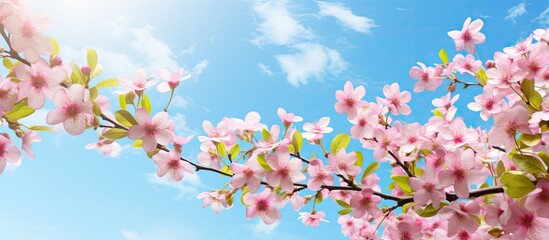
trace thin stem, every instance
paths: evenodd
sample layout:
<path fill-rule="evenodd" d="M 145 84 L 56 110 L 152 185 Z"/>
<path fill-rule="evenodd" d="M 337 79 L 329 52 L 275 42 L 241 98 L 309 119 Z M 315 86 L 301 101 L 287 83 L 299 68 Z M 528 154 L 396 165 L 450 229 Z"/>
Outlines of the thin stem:
<path fill-rule="evenodd" d="M 171 92 L 169 100 L 165 108 L 164 107 L 164 112 L 167 112 L 169 106 L 170 106 L 172 99 L 174 95 L 174 89 L 172 89 Z"/>

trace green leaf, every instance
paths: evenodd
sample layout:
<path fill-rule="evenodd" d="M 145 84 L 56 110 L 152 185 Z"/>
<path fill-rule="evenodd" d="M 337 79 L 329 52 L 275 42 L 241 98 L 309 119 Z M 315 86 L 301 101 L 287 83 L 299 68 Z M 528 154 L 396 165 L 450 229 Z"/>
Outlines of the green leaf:
<path fill-rule="evenodd" d="M 110 139 L 114 140 L 123 138 L 127 137 L 127 131 L 123 129 L 115 128 L 111 128 L 113 129 L 110 129 L 101 135 L 103 136 Z"/>
<path fill-rule="evenodd" d="M 379 162 L 372 162 L 372 163 L 368 165 L 366 169 L 364 171 L 363 175 L 361 179 L 362 180 L 371 174 L 379 168 L 380 166 Z"/>
<path fill-rule="evenodd" d="M 362 167 L 363 163 L 363 159 L 364 159 L 362 152 L 358 151 L 354 151 L 357 157 L 356 162 L 355 160 L 355 165 L 361 167 Z"/>
<path fill-rule="evenodd" d="M 85 86 L 87 85 L 85 77 L 81 71 L 80 67 L 78 65 L 74 64 L 72 66 L 72 72 L 70 78 L 73 84 L 79 84 Z"/>
<path fill-rule="evenodd" d="M 340 149 L 343 149 L 347 147 L 350 141 L 350 136 L 346 134 L 342 133 L 340 133 L 333 139 L 331 144 L 330 147 L 330 151 L 332 154 L 336 154 Z"/>
<path fill-rule="evenodd" d="M 9 120 L 13 122 L 26 117 L 30 115 L 35 112 L 35 109 L 29 107 L 27 102 L 27 98 L 25 98 L 20 101 L 14 105 L 14 106 L 10 111 L 5 113 L 5 117 Z"/>
<path fill-rule="evenodd" d="M 141 106 L 146 109 L 149 114 L 151 113 L 152 107 L 151 103 L 147 94 L 143 94 L 143 97 L 141 102 Z"/>
<path fill-rule="evenodd" d="M 391 177 L 396 185 L 404 192 L 410 194 L 412 193 L 412 190 L 408 183 L 409 177 L 407 176 L 392 175 Z"/>
<path fill-rule="evenodd" d="M 292 143 L 295 152 L 300 152 L 303 144 L 303 139 L 302 135 L 300 131 L 296 130 L 293 135 L 292 138 Z"/>
<path fill-rule="evenodd" d="M 547 166 L 549 166 L 549 156 L 546 152 L 540 151 L 538 154 L 538 155 L 542 160 L 545 164 Z"/>
<path fill-rule="evenodd" d="M 529 98 L 530 106 L 528 107 L 533 107 L 534 109 L 532 110 L 538 110 L 542 109 L 542 105 L 543 99 L 541 95 L 538 91 L 534 91 L 533 96 Z"/>
<path fill-rule="evenodd" d="M 126 104 L 134 105 L 134 103 L 136 96 L 134 92 L 128 92 L 125 96 L 125 100 Z"/>
<path fill-rule="evenodd" d="M 244 200 L 243 200 L 245 195 L 248 193 L 249 193 L 249 191 L 248 187 L 244 187 L 243 189 L 242 187 L 242 193 L 240 199 L 241 202 L 243 206 L 247 206 L 249 205 L 245 204 Z"/>
<path fill-rule="evenodd" d="M 263 129 L 262 132 L 262 136 L 263 140 L 267 141 L 271 136 L 271 134 L 267 129 Z"/>
<path fill-rule="evenodd" d="M 3 60 L 3 64 L 6 68 L 6 69 L 10 70 L 13 69 L 13 65 L 12 61 L 8 58 L 4 58 Z"/>
<path fill-rule="evenodd" d="M 443 64 L 444 63 L 446 66 L 449 63 L 448 56 L 445 50 L 445 49 L 442 48 L 439 52 L 439 57 Z"/>
<path fill-rule="evenodd" d="M 270 171 L 274 171 L 273 170 L 268 164 L 264 156 L 262 155 L 257 155 L 257 158 L 258 162 L 262 168 L 263 167 L 266 170 L 270 172 Z"/>
<path fill-rule="evenodd" d="M 352 206 L 348 203 L 344 201 L 340 200 L 336 200 L 337 204 L 344 208 L 352 208 Z"/>
<path fill-rule="evenodd" d="M 343 209 L 339 211 L 338 212 L 339 215 L 346 215 L 352 212 L 352 209 L 346 208 Z"/>
<path fill-rule="evenodd" d="M 56 40 L 50 37 L 48 37 L 52 45 L 53 50 L 50 56 L 52 57 L 50 58 L 55 58 L 57 55 L 59 51 L 59 46 Z"/>
<path fill-rule="evenodd" d="M 524 134 L 524 133 L 519 136 L 518 141 L 524 144 L 529 147 L 531 147 L 537 145 L 541 140 L 542 135 L 540 134 Z"/>
<path fill-rule="evenodd" d="M 442 202 L 439 204 L 439 208 L 437 208 L 435 209 L 432 204 L 427 205 L 425 208 L 416 210 L 419 216 L 427 218 L 430 217 L 435 216 L 441 208 L 448 205 L 446 202 Z"/>
<path fill-rule="evenodd" d="M 94 71 L 97 65 L 97 52 L 93 49 L 87 49 L 87 61 L 88 65 L 92 72 Z"/>
<path fill-rule="evenodd" d="M 535 186 L 527 176 L 523 173 L 519 171 L 507 171 L 502 174 L 499 180 L 503 184 L 505 193 L 511 197 L 516 198 L 522 198 L 535 189 Z"/>
<path fill-rule="evenodd" d="M 140 139 L 136 140 L 135 140 L 132 145 L 134 148 L 142 148 L 142 140 Z"/>
<path fill-rule="evenodd" d="M 506 171 L 503 161 L 499 160 L 501 161 L 498 161 L 496 168 L 497 177 L 501 177 L 502 174 Z"/>
<path fill-rule="evenodd" d="M 229 166 L 226 165 L 222 167 L 221 171 L 230 175 L 233 175 L 233 173 Z"/>
<path fill-rule="evenodd" d="M 534 95 L 535 89 L 535 84 L 534 80 L 530 79 L 524 79 L 521 84 L 520 88 L 523 93 L 525 97 L 525 98 L 529 100 Z"/>
<path fill-rule="evenodd" d="M 323 195 L 321 191 L 318 191 L 316 195 L 315 196 L 315 202 L 318 204 L 322 202 L 323 200 Z"/>
<path fill-rule="evenodd" d="M 124 110 L 124 108 L 125 110 L 127 106 L 126 102 L 125 95 L 121 94 L 119 96 L 119 102 L 120 108 Z"/>
<path fill-rule="evenodd" d="M 98 97 L 99 93 L 96 87 L 91 87 L 89 91 L 90 91 L 90 100 L 93 101 Z"/>
<path fill-rule="evenodd" d="M 545 167 L 543 165 L 538 158 L 537 158 L 533 156 L 518 154 L 512 154 L 510 157 L 517 166 L 522 170 L 528 173 L 546 173 Z"/>
<path fill-rule="evenodd" d="M 96 116 L 102 115 L 101 114 L 102 112 L 99 106 L 96 102 L 92 102 L 92 113 Z"/>
<path fill-rule="evenodd" d="M 441 111 L 440 111 L 437 109 L 433 110 L 433 112 L 434 116 L 441 117 L 443 117 L 444 116 Z"/>
<path fill-rule="evenodd" d="M 29 129 L 37 131 L 45 132 L 49 132 L 53 130 L 50 127 L 46 126 L 39 126 L 31 125 L 29 128 Z"/>
<path fill-rule="evenodd" d="M 220 143 L 216 143 L 216 148 L 218 153 L 221 158 L 226 158 L 227 156 L 227 152 L 225 144 L 222 142 L 218 142 Z"/>
<path fill-rule="evenodd" d="M 95 87 L 97 88 L 101 88 L 114 87 L 119 86 L 119 81 L 116 79 L 106 79 L 98 83 Z"/>
<path fill-rule="evenodd" d="M 410 208 L 416 204 L 414 202 L 410 202 L 405 204 L 402 206 L 402 211 L 403 213 L 407 213 Z"/>
<path fill-rule="evenodd" d="M 487 82 L 488 78 L 484 69 L 482 68 L 480 68 L 477 72 L 476 77 L 481 85 L 484 86 L 488 83 Z"/>
<path fill-rule="evenodd" d="M 236 144 L 232 146 L 229 152 L 229 155 L 230 159 L 235 159 L 238 155 L 240 152 L 240 148 L 239 144 Z"/>
<path fill-rule="evenodd" d="M 119 110 L 114 113 L 114 114 L 117 121 L 124 126 L 129 127 L 133 126 L 138 124 L 136 120 L 131 113 L 125 110 Z"/>

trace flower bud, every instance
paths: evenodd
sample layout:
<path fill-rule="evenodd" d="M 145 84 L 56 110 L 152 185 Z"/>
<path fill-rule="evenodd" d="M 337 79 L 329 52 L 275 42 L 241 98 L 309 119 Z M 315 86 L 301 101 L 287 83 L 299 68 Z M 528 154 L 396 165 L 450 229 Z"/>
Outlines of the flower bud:
<path fill-rule="evenodd" d="M 60 66 L 63 64 L 63 61 L 61 57 L 57 56 L 55 58 L 50 61 L 50 65 L 51 67 Z"/>
<path fill-rule="evenodd" d="M 489 68 L 495 68 L 496 66 L 495 61 L 491 60 L 487 60 L 485 63 L 486 67 Z"/>
<path fill-rule="evenodd" d="M 81 71 L 85 76 L 90 77 L 91 72 L 91 68 L 88 66 L 82 66 L 81 69 Z"/>
<path fill-rule="evenodd" d="M 453 82 L 449 84 L 447 88 L 450 93 L 453 93 L 456 89 L 456 82 Z"/>

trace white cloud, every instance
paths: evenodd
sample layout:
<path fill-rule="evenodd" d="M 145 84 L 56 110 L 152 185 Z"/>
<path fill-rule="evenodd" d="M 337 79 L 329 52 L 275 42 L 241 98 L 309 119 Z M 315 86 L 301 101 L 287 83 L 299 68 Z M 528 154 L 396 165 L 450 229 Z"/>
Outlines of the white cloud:
<path fill-rule="evenodd" d="M 195 132 L 191 129 L 187 123 L 186 116 L 180 113 L 175 113 L 177 114 L 172 115 L 170 119 L 174 121 L 174 124 L 175 130 L 177 134 L 188 135 L 195 135 Z"/>
<path fill-rule="evenodd" d="M 139 233 L 135 231 L 128 230 L 124 230 L 123 229 L 122 234 L 125 240 L 140 240 L 142 239 Z"/>
<path fill-rule="evenodd" d="M 351 9 L 340 3 L 333 3 L 321 2 L 317 2 L 320 9 L 319 15 L 324 16 L 330 16 L 336 18 L 341 25 L 352 30 L 363 33 L 371 33 L 370 29 L 376 26 L 373 20 L 369 18 L 361 16 L 358 16 L 352 13 Z"/>
<path fill-rule="evenodd" d="M 408 9 L 400 7 L 396 7 L 395 9 L 399 11 L 405 11 Z"/>
<path fill-rule="evenodd" d="M 161 67 L 171 69 L 179 69 L 177 62 L 174 57 L 171 47 L 164 42 L 155 37 L 152 32 L 153 28 L 151 25 L 148 24 L 141 28 L 132 28 L 128 30 L 130 35 L 129 44 L 136 52 L 140 53 L 147 58 L 145 62 L 151 63 L 151 67 L 156 71 L 156 68 Z"/>
<path fill-rule="evenodd" d="M 210 64 L 209 60 L 204 59 L 204 60 L 199 61 L 192 69 L 192 74 L 195 79 L 198 79 L 199 77 L 203 72 L 209 65 Z"/>
<path fill-rule="evenodd" d="M 312 78 L 322 79 L 327 73 L 334 74 L 339 74 L 347 68 L 347 64 L 341 57 L 339 51 L 314 43 L 304 43 L 293 46 L 298 52 L 293 54 L 287 54 L 275 56 L 280 65 L 282 71 L 286 73 L 288 82 L 295 87 L 307 84 L 309 79 Z"/>
<path fill-rule="evenodd" d="M 533 21 L 537 21 L 542 27 L 549 27 L 549 7 L 542 12 L 541 12 L 539 16 L 534 19 L 533 20 Z"/>
<path fill-rule="evenodd" d="M 262 220 L 258 219 L 256 223 L 257 224 L 250 225 L 250 228 L 253 233 L 258 236 L 263 236 L 271 234 L 279 225 L 280 223 L 280 221 L 278 221 L 274 223 L 269 225 L 265 224 Z"/>
<path fill-rule="evenodd" d="M 183 180 L 178 182 L 170 182 L 167 175 L 163 177 L 159 177 L 154 173 L 146 173 L 145 175 L 148 182 L 156 186 L 173 188 L 177 190 L 178 192 L 176 199 L 185 199 L 189 200 L 191 199 L 195 199 L 199 191 L 199 189 L 202 185 L 201 181 L 197 174 L 193 174 L 185 173 Z"/>
<path fill-rule="evenodd" d="M 181 53 L 184 54 L 190 54 L 194 53 L 195 49 L 197 44 L 195 43 L 194 43 L 186 49 L 181 50 Z"/>
<path fill-rule="evenodd" d="M 33 125 L 44 126 L 49 126 L 46 121 L 46 117 L 50 109 L 44 108 L 43 108 L 36 111 L 32 114 L 18 121 L 27 126 Z"/>
<path fill-rule="evenodd" d="M 175 95 L 172 100 L 170 106 L 181 109 L 186 109 L 189 105 L 190 104 L 188 100 L 185 98 L 179 95 Z"/>
<path fill-rule="evenodd" d="M 203 239 L 204 237 L 201 233 L 193 229 L 183 226 L 161 226 L 153 229 L 136 231 L 134 230 L 124 230 L 120 232 L 124 240 L 159 240 L 157 239 L 166 240 L 194 239 Z"/>
<path fill-rule="evenodd" d="M 288 10 L 288 0 L 260 0 L 255 3 L 253 7 L 254 14 L 262 21 L 257 25 L 256 29 L 259 34 L 256 38 L 251 41 L 255 45 L 269 44 L 284 45 L 293 43 L 299 39 L 313 38 L 313 34 L 295 19 Z"/>
<path fill-rule="evenodd" d="M 257 65 L 258 67 L 262 72 L 264 74 L 270 77 L 274 75 L 274 74 L 268 65 L 262 64 L 264 63 L 260 63 Z"/>
<path fill-rule="evenodd" d="M 505 16 L 505 20 L 510 20 L 514 23 L 516 23 L 516 18 L 526 13 L 525 3 L 521 3 L 508 9 L 508 13 L 506 17 Z"/>

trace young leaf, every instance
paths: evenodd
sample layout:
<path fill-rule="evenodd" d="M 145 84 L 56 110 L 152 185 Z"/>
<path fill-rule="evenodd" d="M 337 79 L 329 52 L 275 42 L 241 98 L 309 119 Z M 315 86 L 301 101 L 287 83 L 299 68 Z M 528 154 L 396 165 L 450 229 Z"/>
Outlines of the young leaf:
<path fill-rule="evenodd" d="M 119 86 L 119 81 L 116 79 L 106 79 L 98 83 L 95 87 L 97 88 L 101 88 L 114 87 Z"/>
<path fill-rule="evenodd" d="M 300 152 L 303 144 L 303 140 L 302 135 L 300 131 L 296 130 L 293 135 L 292 138 L 292 144 L 294 148 L 294 152 Z"/>
<path fill-rule="evenodd" d="M 29 107 L 27 102 L 27 98 L 25 98 L 20 101 L 14 105 L 14 106 L 10 111 L 5 113 L 5 117 L 9 120 L 13 122 L 26 117 L 30 115 L 35 112 L 35 109 Z"/>
<path fill-rule="evenodd" d="M 125 110 L 119 110 L 115 112 L 115 119 L 121 124 L 127 127 L 130 127 L 138 124 L 136 120 L 132 115 L 131 113 Z"/>
<path fill-rule="evenodd" d="M 117 128 L 114 128 L 110 129 L 101 135 L 103 136 L 110 139 L 114 140 L 123 138 L 127 137 L 127 131 L 122 129 Z"/>
<path fill-rule="evenodd" d="M 336 154 L 340 149 L 343 149 L 347 147 L 350 141 L 350 136 L 346 134 L 342 133 L 340 133 L 333 139 L 331 144 L 330 147 L 330 151 L 332 154 Z"/>
<path fill-rule="evenodd" d="M 408 183 L 409 177 L 407 176 L 392 175 L 391 177 L 396 185 L 404 192 L 410 194 L 412 193 L 412 190 Z"/>
<path fill-rule="evenodd" d="M 151 103 L 147 94 L 143 94 L 143 97 L 141 102 L 141 106 L 146 109 L 149 114 L 151 113 L 152 107 Z"/>
<path fill-rule="evenodd" d="M 368 165 L 368 166 L 364 171 L 363 175 L 361 179 L 362 180 L 378 169 L 380 166 L 379 162 L 372 162 L 372 163 Z"/>
<path fill-rule="evenodd" d="M 262 155 L 257 155 L 257 158 L 258 162 L 262 168 L 263 167 L 265 170 L 269 171 L 273 171 L 273 170 L 268 164 L 264 156 Z"/>
<path fill-rule="evenodd" d="M 362 152 L 358 151 L 355 151 L 357 158 L 355 164 L 357 166 L 362 167 L 363 161 L 363 156 Z"/>
<path fill-rule="evenodd" d="M 502 184 L 504 185 L 504 189 L 505 193 L 511 197 L 516 198 L 522 198 L 535 189 L 535 186 L 530 179 L 521 172 L 517 171 L 505 171 L 499 179 Z"/>
<path fill-rule="evenodd" d="M 537 158 L 533 156 L 518 154 L 512 154 L 511 157 L 514 163 L 522 170 L 528 173 L 546 173 L 545 167 L 543 165 L 538 158 Z"/>
<path fill-rule="evenodd" d="M 88 49 L 87 52 L 87 61 L 88 65 L 92 72 L 93 71 L 94 71 L 97 65 L 97 52 L 93 49 Z"/>
<path fill-rule="evenodd" d="M 225 144 L 222 142 L 220 142 L 216 144 L 216 148 L 218 153 L 221 158 L 226 158 L 227 156 L 227 152 Z"/>
<path fill-rule="evenodd" d="M 121 109 L 125 110 L 127 106 L 126 101 L 126 97 L 122 94 L 121 94 L 117 97 L 119 97 L 119 104 L 121 108 Z"/>
<path fill-rule="evenodd" d="M 445 50 L 446 49 L 441 48 L 443 49 L 440 49 L 439 53 L 439 57 L 443 64 L 444 63 L 446 66 L 449 63 L 448 56 Z"/>
<path fill-rule="evenodd" d="M 262 136 L 263 140 L 267 141 L 271 136 L 270 132 L 266 129 L 263 129 L 262 132 Z"/>
<path fill-rule="evenodd" d="M 37 131 L 48 132 L 52 131 L 52 129 L 50 127 L 46 126 L 37 126 L 31 125 L 29 128 L 29 129 Z"/>
<path fill-rule="evenodd" d="M 484 69 L 482 68 L 480 68 L 477 72 L 476 76 L 479 82 L 482 86 L 485 86 L 487 84 L 487 80 L 488 78 Z"/>
<path fill-rule="evenodd" d="M 352 212 L 352 209 L 348 208 L 345 208 L 339 211 L 338 212 L 339 215 L 346 215 Z"/>

